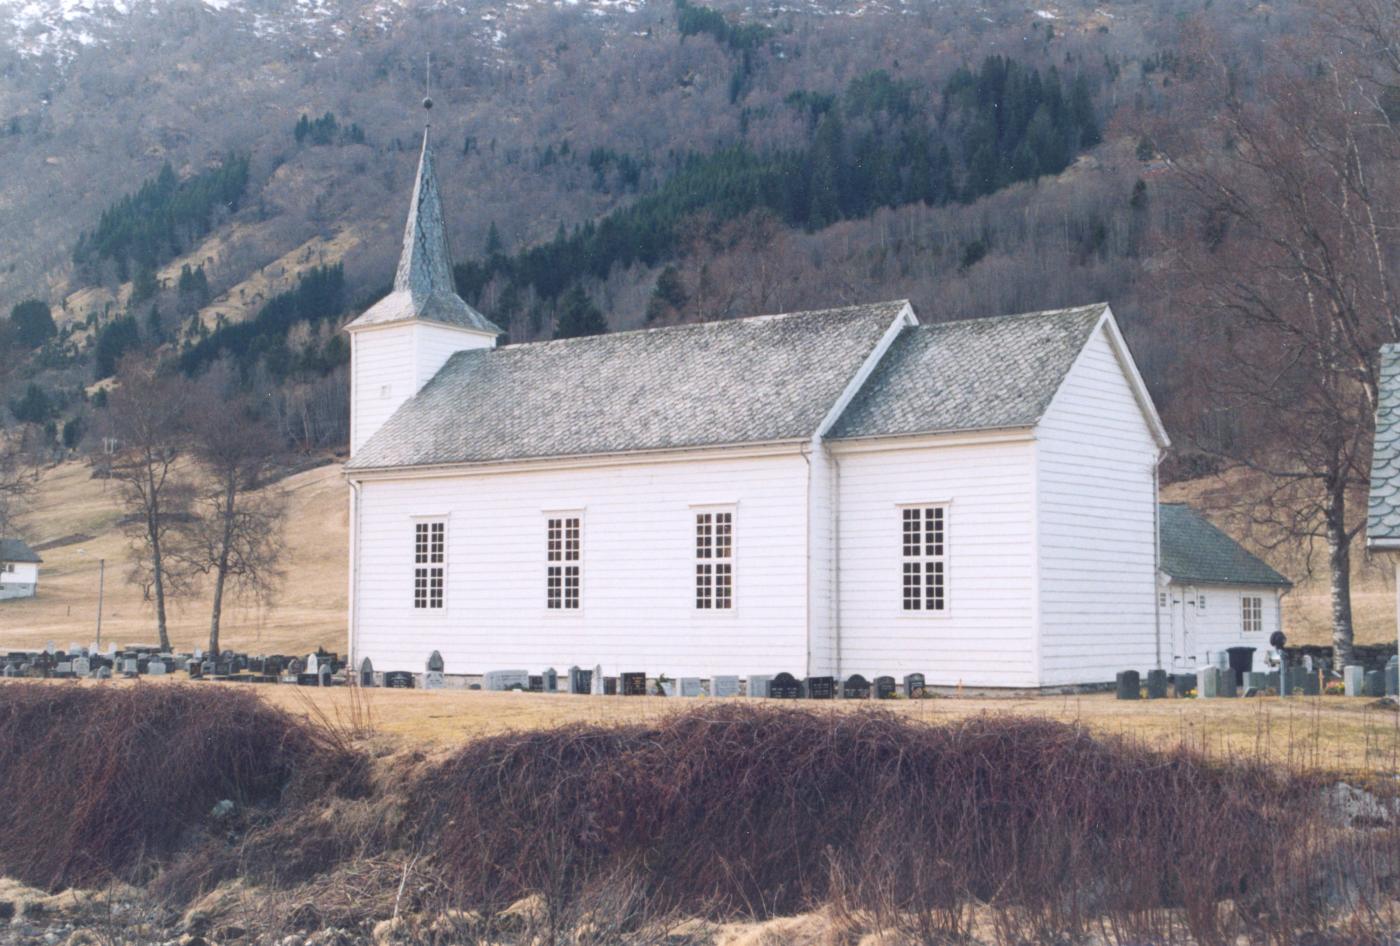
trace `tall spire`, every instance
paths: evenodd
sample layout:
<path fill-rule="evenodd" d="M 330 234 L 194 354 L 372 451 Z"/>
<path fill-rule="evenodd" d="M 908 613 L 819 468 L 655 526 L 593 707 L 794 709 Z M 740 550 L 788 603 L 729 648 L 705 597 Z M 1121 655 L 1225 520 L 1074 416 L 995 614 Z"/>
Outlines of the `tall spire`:
<path fill-rule="evenodd" d="M 433 161 L 429 130 L 425 129 L 420 159 L 405 230 L 401 255 L 394 282 L 394 290 L 413 293 L 415 303 L 436 292 L 455 293 L 441 201 Z"/>
<path fill-rule="evenodd" d="M 351 324 L 349 328 L 415 319 L 435 322 L 495 335 L 502 334 L 502 330 L 459 297 L 455 290 L 441 199 L 434 165 L 429 123 L 425 123 L 423 142 L 392 293 L 373 306 Z M 423 105 L 426 111 L 431 109 L 433 100 L 425 94 Z"/>

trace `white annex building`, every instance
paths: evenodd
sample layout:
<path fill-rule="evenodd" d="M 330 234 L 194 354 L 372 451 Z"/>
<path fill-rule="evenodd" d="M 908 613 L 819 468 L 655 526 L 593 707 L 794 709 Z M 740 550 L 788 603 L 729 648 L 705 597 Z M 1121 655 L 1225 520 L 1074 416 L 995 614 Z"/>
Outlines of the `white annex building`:
<path fill-rule="evenodd" d="M 350 655 L 381 670 L 420 670 L 436 649 L 451 673 L 577 665 L 676 677 L 789 672 L 795 675 L 924 673 L 930 685 L 1027 688 L 1110 681 L 1119 670 L 1172 666 L 1171 632 L 1158 609 L 1156 470 L 1168 440 L 1108 305 L 926 325 L 906 301 L 898 301 L 529 344 L 497 345 L 501 330 L 454 293 L 432 156 L 425 139 L 393 292 L 352 323 Z"/>
<path fill-rule="evenodd" d="M 0 600 L 15 598 L 34 597 L 37 593 L 39 566 L 43 560 L 26 543 L 17 538 L 0 538 Z"/>

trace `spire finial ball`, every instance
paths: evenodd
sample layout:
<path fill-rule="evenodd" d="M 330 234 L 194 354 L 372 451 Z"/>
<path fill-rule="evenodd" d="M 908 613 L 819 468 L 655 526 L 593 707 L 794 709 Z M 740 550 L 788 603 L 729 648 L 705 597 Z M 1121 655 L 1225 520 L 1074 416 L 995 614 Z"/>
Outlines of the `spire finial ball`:
<path fill-rule="evenodd" d="M 425 97 L 423 100 L 423 107 L 425 110 L 429 110 L 433 107 L 433 103 L 431 97 Z"/>

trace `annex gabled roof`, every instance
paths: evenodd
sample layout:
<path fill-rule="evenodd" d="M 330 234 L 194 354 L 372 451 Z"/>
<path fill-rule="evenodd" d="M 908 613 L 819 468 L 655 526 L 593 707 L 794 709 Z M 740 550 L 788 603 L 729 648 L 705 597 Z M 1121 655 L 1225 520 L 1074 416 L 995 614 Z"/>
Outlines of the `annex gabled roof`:
<path fill-rule="evenodd" d="M 1107 308 L 1103 303 L 1078 308 L 906 327 L 831 432 L 832 438 L 843 439 L 1027 427 L 1037 424 Z"/>
<path fill-rule="evenodd" d="M 1378 403 L 1375 425 L 1366 531 L 1368 545 L 1383 547 L 1400 547 L 1400 344 L 1381 347 Z"/>
<path fill-rule="evenodd" d="M 810 440 L 909 303 L 898 301 L 466 351 L 453 355 L 435 377 L 387 421 L 354 456 L 347 470 L 597 455 L 639 451 Z"/>
<path fill-rule="evenodd" d="M 2 538 L 0 542 L 0 562 L 21 563 L 41 563 L 42 559 L 23 541 L 17 538 Z"/>
<path fill-rule="evenodd" d="M 1175 581 L 1263 586 L 1291 587 L 1292 583 L 1266 563 L 1246 550 L 1197 511 L 1185 503 L 1163 503 L 1159 505 L 1160 570 Z"/>
<path fill-rule="evenodd" d="M 349 330 L 413 320 L 422 320 L 495 335 L 502 334 L 502 330 L 458 296 L 455 289 L 442 207 L 428 132 L 425 131 L 417 174 L 403 240 L 403 245 L 392 292 L 346 326 Z"/>

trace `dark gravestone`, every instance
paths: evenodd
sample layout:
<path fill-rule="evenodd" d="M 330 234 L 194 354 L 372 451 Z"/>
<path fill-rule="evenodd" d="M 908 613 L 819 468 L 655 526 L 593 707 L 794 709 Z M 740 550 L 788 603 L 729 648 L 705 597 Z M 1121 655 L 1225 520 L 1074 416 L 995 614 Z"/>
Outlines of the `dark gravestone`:
<path fill-rule="evenodd" d="M 549 693 L 558 693 L 558 673 L 553 667 L 546 669 L 543 675 L 543 680 L 544 692 Z"/>
<path fill-rule="evenodd" d="M 843 699 L 869 699 L 871 695 L 871 683 L 860 674 L 855 674 L 848 677 L 843 681 L 841 695 Z"/>
<path fill-rule="evenodd" d="M 604 695 L 618 695 L 619 682 L 618 678 L 609 676 L 604 678 Z"/>
<path fill-rule="evenodd" d="M 1197 678 L 1195 674 L 1190 674 L 1180 673 L 1172 675 L 1172 681 L 1173 695 L 1178 698 L 1183 698 L 1191 691 L 1195 689 L 1197 685 Z"/>
<path fill-rule="evenodd" d="M 1147 698 L 1153 700 L 1166 698 L 1168 689 L 1168 673 L 1162 669 L 1149 670 L 1147 678 Z"/>
<path fill-rule="evenodd" d="M 384 674 L 384 687 L 398 689 L 412 689 L 416 687 L 415 675 L 407 671 L 391 671 Z"/>
<path fill-rule="evenodd" d="M 874 693 L 876 699 L 893 699 L 897 693 L 897 687 L 895 678 L 887 675 L 878 677 L 874 681 Z"/>
<path fill-rule="evenodd" d="M 1363 695 L 1369 697 L 1380 697 L 1385 695 L 1385 675 L 1383 670 L 1368 670 L 1364 675 Z"/>
<path fill-rule="evenodd" d="M 809 699 L 819 700 L 834 699 L 837 691 L 835 678 L 830 676 L 807 677 L 806 684 L 806 694 Z"/>
<path fill-rule="evenodd" d="M 1321 692 L 1321 686 L 1319 678 L 1319 672 L 1315 670 L 1308 670 L 1303 667 L 1303 672 L 1301 676 L 1301 691 L 1304 696 L 1319 696 Z"/>
<path fill-rule="evenodd" d="M 332 686 L 332 669 L 330 663 L 322 663 L 319 668 L 318 677 L 320 686 L 327 687 Z"/>
<path fill-rule="evenodd" d="M 577 695 L 587 695 L 591 693 L 593 672 L 576 666 L 570 668 L 570 693 Z"/>
<path fill-rule="evenodd" d="M 191 661 L 187 666 L 187 673 L 191 679 L 200 679 L 203 675 L 203 667 L 202 663 Z"/>
<path fill-rule="evenodd" d="M 769 683 L 768 696 L 775 699 L 800 699 L 803 695 L 803 685 L 792 675 L 786 672 L 775 675 Z"/>
<path fill-rule="evenodd" d="M 319 686 L 321 677 L 319 673 L 302 673 L 297 675 L 297 685 L 302 686 Z"/>
<path fill-rule="evenodd" d="M 622 696 L 646 696 L 646 672 L 625 672 L 621 676 Z"/>
<path fill-rule="evenodd" d="M 362 661 L 360 667 L 360 685 L 364 687 L 375 687 L 374 671 L 371 659 L 366 656 Z"/>
<path fill-rule="evenodd" d="M 922 673 L 913 673 L 905 676 L 903 681 L 905 694 L 906 698 L 919 698 L 925 695 L 926 682 L 925 677 Z"/>
<path fill-rule="evenodd" d="M 528 692 L 539 693 L 544 692 L 544 679 L 543 675 L 529 675 L 528 680 Z"/>
<path fill-rule="evenodd" d="M 1140 696 L 1141 682 L 1139 673 L 1135 670 L 1119 671 L 1116 680 L 1116 699 L 1121 700 L 1138 700 Z"/>

